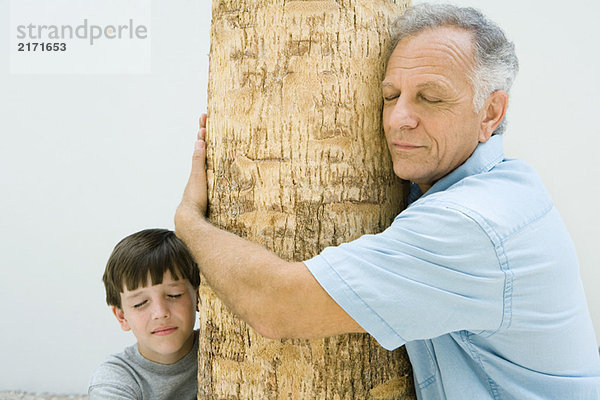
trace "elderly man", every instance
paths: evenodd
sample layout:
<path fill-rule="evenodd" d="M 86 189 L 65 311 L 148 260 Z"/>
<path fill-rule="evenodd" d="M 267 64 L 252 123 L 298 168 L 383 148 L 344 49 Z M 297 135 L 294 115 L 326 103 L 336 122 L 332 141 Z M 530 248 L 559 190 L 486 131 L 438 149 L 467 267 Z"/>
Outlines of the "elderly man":
<path fill-rule="evenodd" d="M 424 5 L 411 8 L 396 24 L 397 38 L 382 85 L 384 129 L 396 176 L 412 181 L 409 208 L 398 215 L 388 230 L 328 249 L 309 261 L 289 263 L 261 247 L 215 227 L 206 221 L 205 131 L 203 118 L 189 182 L 175 217 L 177 233 L 191 249 L 210 285 L 231 309 L 263 335 L 272 338 L 311 338 L 351 332 L 368 332 L 387 350 L 406 345 L 413 367 L 419 399 L 600 399 L 600 359 L 579 275 L 574 245 L 539 178 L 525 162 L 503 158 L 502 137 L 509 90 L 519 67 L 513 46 L 498 27 L 475 10 L 444 6 Z"/>

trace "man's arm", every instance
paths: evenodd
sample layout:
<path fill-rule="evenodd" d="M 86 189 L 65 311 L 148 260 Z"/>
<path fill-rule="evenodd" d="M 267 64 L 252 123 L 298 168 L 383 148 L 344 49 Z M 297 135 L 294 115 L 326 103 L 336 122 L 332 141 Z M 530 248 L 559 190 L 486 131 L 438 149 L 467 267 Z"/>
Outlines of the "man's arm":
<path fill-rule="evenodd" d="M 207 188 L 205 164 L 206 154 L 205 134 L 206 115 L 203 115 L 193 157 L 191 174 L 175 216 L 175 230 L 177 235 L 190 249 L 209 284 L 226 305 L 262 335 L 271 338 L 313 338 L 345 333 L 364 331 L 325 291 L 302 262 L 287 262 L 265 248 L 212 225 L 204 217 L 207 207 Z"/>

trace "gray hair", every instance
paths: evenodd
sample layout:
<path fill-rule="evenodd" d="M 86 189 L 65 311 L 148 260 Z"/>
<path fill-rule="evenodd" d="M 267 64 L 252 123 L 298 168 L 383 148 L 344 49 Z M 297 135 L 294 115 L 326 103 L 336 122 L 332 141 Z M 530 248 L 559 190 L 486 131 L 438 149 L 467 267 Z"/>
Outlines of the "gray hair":
<path fill-rule="evenodd" d="M 498 90 L 509 92 L 519 69 L 518 59 L 515 53 L 514 44 L 508 40 L 502 29 L 495 23 L 486 18 L 481 12 L 473 8 L 462 8 L 446 4 L 420 4 L 410 8 L 392 24 L 391 28 L 392 49 L 394 49 L 400 40 L 408 36 L 414 36 L 424 30 L 446 26 L 451 26 L 464 29 L 472 34 L 474 49 L 474 62 L 473 69 L 468 74 L 474 91 L 473 104 L 476 111 L 480 111 L 489 95 Z M 505 130 L 506 124 L 504 119 L 494 132 L 494 134 L 502 134 Z"/>

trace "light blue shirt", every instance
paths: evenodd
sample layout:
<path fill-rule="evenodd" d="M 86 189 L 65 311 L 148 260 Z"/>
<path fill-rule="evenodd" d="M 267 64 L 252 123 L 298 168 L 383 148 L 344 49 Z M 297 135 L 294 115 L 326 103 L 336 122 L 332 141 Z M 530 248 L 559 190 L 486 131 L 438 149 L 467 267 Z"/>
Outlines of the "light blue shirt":
<path fill-rule="evenodd" d="M 560 217 L 538 176 L 525 162 L 503 158 L 502 136 L 493 136 L 488 142 L 481 144 L 464 164 L 440 180 L 423 195 L 412 193 L 412 204 L 397 216 L 389 228 L 377 235 L 366 235 L 350 243 L 325 249 L 321 254 L 305 262 L 313 275 L 338 304 L 385 348 L 390 350 L 405 344 L 412 364 L 418 399 L 433 399 L 595 400 L 600 399 L 600 359 L 579 273 L 574 245 Z"/>

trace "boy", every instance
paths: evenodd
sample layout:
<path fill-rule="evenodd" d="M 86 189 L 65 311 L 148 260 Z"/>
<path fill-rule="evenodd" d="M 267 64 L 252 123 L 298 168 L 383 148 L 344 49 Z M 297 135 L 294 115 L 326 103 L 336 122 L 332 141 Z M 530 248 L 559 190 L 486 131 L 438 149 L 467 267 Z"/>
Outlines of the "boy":
<path fill-rule="evenodd" d="M 98 399 L 197 399 L 197 366 L 198 332 L 193 330 L 196 318 L 197 292 L 200 280 L 197 266 L 185 245 L 175 236 L 174 232 L 164 229 L 148 229 L 133 234 L 120 241 L 115 247 L 107 263 L 103 278 L 107 303 L 124 331 L 132 330 L 138 344 L 126 348 L 123 352 L 109 357 L 93 374 L 88 391 L 91 400 Z"/>

